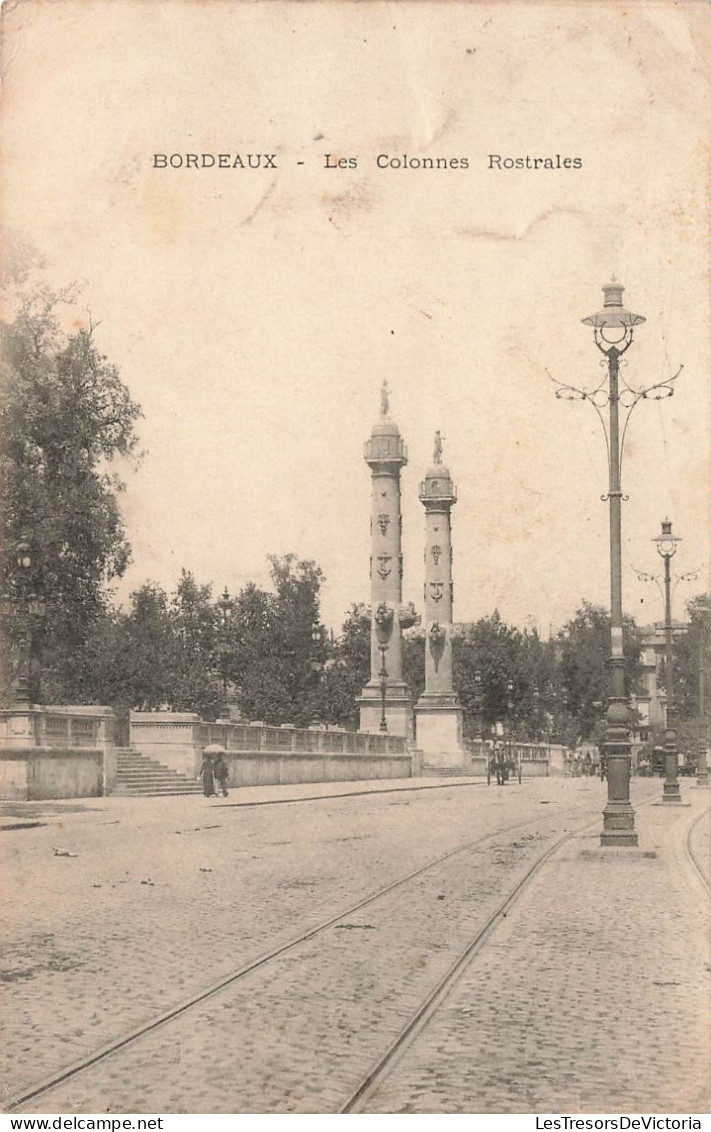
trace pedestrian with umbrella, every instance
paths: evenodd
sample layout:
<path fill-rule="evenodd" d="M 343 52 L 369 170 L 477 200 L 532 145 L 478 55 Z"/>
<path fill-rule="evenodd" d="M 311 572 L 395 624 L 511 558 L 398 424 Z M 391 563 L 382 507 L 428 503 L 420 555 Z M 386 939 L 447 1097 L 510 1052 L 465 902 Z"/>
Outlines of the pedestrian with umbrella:
<path fill-rule="evenodd" d="M 224 752 L 224 748 L 220 745 L 216 744 L 209 744 L 203 750 L 203 759 L 201 767 L 198 773 L 198 778 L 202 778 L 203 790 L 204 797 L 209 797 L 218 796 L 215 787 L 215 756 Z"/>

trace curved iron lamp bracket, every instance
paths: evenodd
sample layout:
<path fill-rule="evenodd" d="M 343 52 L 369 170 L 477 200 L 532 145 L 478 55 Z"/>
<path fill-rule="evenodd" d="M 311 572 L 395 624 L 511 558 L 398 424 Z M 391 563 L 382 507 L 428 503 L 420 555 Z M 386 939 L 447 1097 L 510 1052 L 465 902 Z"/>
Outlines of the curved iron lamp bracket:
<path fill-rule="evenodd" d="M 684 368 L 683 363 L 672 377 L 640 389 L 634 389 L 623 380 L 624 390 L 618 397 L 618 402 L 625 412 L 620 442 L 619 460 L 621 473 L 625 441 L 631 415 L 641 400 L 661 400 L 672 396 L 674 392 L 674 383 Z M 608 465 L 608 472 L 611 467 L 611 453 L 608 427 L 601 410 L 610 403 L 610 393 L 604 388 L 606 377 L 595 389 L 587 390 L 563 383 L 552 377 L 551 373 L 546 369 L 549 378 L 556 386 L 555 395 L 557 399 L 587 401 L 594 409 L 598 417 L 605 437 Z M 632 330 L 626 331 L 627 340 L 624 347 L 610 346 L 609 350 L 604 348 L 598 339 L 602 337 L 596 327 L 595 332 L 595 343 L 608 359 L 610 350 L 615 349 L 619 356 L 627 350 L 632 342 Z M 603 502 L 609 501 L 609 492 L 600 496 Z M 630 496 L 621 493 L 622 501 L 628 501 Z M 600 364 L 607 367 L 607 361 L 601 359 Z"/>

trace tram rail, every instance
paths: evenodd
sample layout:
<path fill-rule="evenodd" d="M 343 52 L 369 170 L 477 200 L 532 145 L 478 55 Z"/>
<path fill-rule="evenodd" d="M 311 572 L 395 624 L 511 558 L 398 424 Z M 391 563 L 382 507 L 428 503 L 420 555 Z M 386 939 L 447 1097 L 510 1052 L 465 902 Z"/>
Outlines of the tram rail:
<path fill-rule="evenodd" d="M 353 903 L 282 944 L 258 956 L 184 1000 L 106 1044 L 97 1050 L 30 1086 L 8 1099 L 6 1111 L 11 1112 L 64 1084 L 85 1071 L 110 1058 L 142 1038 L 180 1018 L 192 1009 L 229 988 L 237 982 L 330 928 L 447 861 L 495 839 L 540 823 L 542 817 L 530 817 L 525 820 L 503 827 L 461 844 L 451 849 Z"/>
<path fill-rule="evenodd" d="M 354 902 L 283 943 L 261 954 L 187 998 L 81 1059 L 28 1086 L 8 1101 L 7 1111 L 12 1112 L 56 1089 L 100 1063 L 108 1060 L 161 1027 L 168 1026 L 205 1001 L 226 991 L 237 982 L 379 900 L 444 863 L 472 850 L 511 834 L 541 824 L 542 816 L 530 816 L 524 820 L 501 827 L 452 848 Z M 336 1111 L 342 1114 L 362 1112 L 406 1051 L 428 1024 L 473 959 L 485 946 L 494 931 L 549 859 L 567 843 L 598 823 L 598 814 L 567 830 L 540 853 L 454 959 L 448 968 L 427 992 L 411 1016 Z M 691 824 L 686 833 L 685 848 L 690 864 L 710 891 L 709 879 L 694 853 L 692 840 L 695 829 L 709 811 L 705 809 Z M 651 797 L 640 804 L 647 805 L 653 801 Z"/>

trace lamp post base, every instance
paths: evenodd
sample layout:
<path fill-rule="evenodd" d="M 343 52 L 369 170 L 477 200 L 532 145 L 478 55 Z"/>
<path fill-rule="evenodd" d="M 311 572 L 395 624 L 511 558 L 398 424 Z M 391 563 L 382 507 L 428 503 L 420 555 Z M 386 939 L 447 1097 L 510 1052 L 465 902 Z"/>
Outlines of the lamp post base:
<path fill-rule="evenodd" d="M 667 731 L 667 747 L 665 754 L 665 781 L 663 785 L 663 792 L 662 803 L 672 805 L 678 805 L 682 802 L 678 774 L 678 757 L 675 745 L 675 733 Z"/>
<path fill-rule="evenodd" d="M 697 788 L 709 788 L 706 745 L 705 740 L 699 741 L 699 748 L 696 783 Z"/>
<path fill-rule="evenodd" d="M 677 805 L 682 803 L 679 783 L 668 783 L 664 782 L 662 802 L 664 804 Z"/>
<path fill-rule="evenodd" d="M 638 844 L 638 836 L 634 826 L 635 811 L 629 802 L 621 802 L 609 801 L 603 813 L 603 830 L 600 835 L 600 843 L 601 847 L 624 846 L 636 848 Z"/>
<path fill-rule="evenodd" d="M 638 838 L 635 828 L 635 813 L 630 800 L 630 748 L 627 721 L 628 716 L 626 702 L 621 695 L 612 697 L 607 715 L 608 723 L 603 750 L 606 761 L 608 794 L 607 803 L 603 812 L 603 829 L 600 836 L 600 845 L 604 847 L 625 846 L 637 848 Z M 616 672 L 621 674 L 621 665 L 616 663 Z"/>

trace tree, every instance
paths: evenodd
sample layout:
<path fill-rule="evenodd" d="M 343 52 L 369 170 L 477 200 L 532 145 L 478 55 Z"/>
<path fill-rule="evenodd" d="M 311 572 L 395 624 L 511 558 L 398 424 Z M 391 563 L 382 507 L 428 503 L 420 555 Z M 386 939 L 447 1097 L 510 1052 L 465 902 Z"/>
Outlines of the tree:
<path fill-rule="evenodd" d="M 568 710 L 577 723 L 578 738 L 585 740 L 593 737 L 608 698 L 609 679 L 608 660 L 610 653 L 610 615 L 605 609 L 585 601 L 572 620 L 568 622 L 558 634 L 557 641 L 560 652 L 560 677 L 567 699 Z M 641 671 L 640 661 L 642 634 L 631 617 L 623 617 L 623 648 L 625 660 L 625 689 L 628 696 L 637 686 Z"/>
<path fill-rule="evenodd" d="M 312 722 L 319 703 L 318 687 L 326 659 L 325 634 L 319 620 L 319 599 L 323 573 L 313 561 L 299 560 L 293 553 L 282 557 L 270 556 L 271 574 L 276 593 L 267 593 L 250 584 L 237 596 L 229 630 L 230 651 L 233 659 L 229 675 L 236 688 L 236 699 L 242 714 L 248 719 L 262 719 L 271 724 L 291 723 L 304 727 Z"/>
<path fill-rule="evenodd" d="M 175 644 L 175 671 L 169 700 L 172 710 L 197 712 L 203 719 L 214 720 L 219 714 L 223 706 L 223 693 L 217 670 L 219 662 L 218 647 L 218 611 L 211 599 L 211 586 L 197 583 L 192 573 L 183 569 L 176 591 L 171 601 L 170 618 Z"/>
<path fill-rule="evenodd" d="M 169 597 L 163 588 L 148 581 L 131 595 L 131 608 L 128 614 L 120 617 L 119 628 L 116 636 L 113 669 L 104 690 L 106 701 L 112 703 L 119 702 L 136 710 L 156 711 L 172 705 L 177 665 L 177 644 Z"/>
<path fill-rule="evenodd" d="M 113 467 L 117 459 L 135 456 L 138 441 L 134 426 L 141 413 L 115 367 L 95 347 L 93 324 L 68 336 L 60 333 L 55 309 L 66 297 L 41 288 L 28 295 L 14 293 L 15 316 L 0 323 L 0 564 L 4 595 L 13 599 L 15 579 L 13 551 L 24 536 L 34 552 L 30 588 L 46 597 L 43 637 L 46 699 L 70 701 L 84 698 L 91 681 L 87 660 L 87 643 L 100 621 L 108 616 L 107 583 L 123 574 L 131 555 L 117 498 L 125 486 Z M 5 633 L 12 634 L 12 624 L 4 618 Z"/>
<path fill-rule="evenodd" d="M 705 715 L 709 710 L 709 699 L 711 692 L 708 676 L 711 666 L 711 597 L 705 594 L 694 597 L 687 605 L 688 627 L 683 634 L 673 636 L 673 666 L 674 698 L 680 721 L 698 721 L 700 714 L 700 679 L 706 676 L 705 695 Z"/>
<path fill-rule="evenodd" d="M 505 720 L 521 722 L 523 704 L 526 690 L 534 679 L 527 670 L 522 657 L 523 635 L 516 629 L 505 624 L 496 609 L 492 615 L 466 627 L 462 635 L 453 639 L 453 682 L 465 714 L 465 728 L 468 734 L 474 734 L 480 722 L 484 731 Z M 481 684 L 476 681 L 477 672 L 481 678 Z M 510 694 L 508 688 L 509 681 L 513 686 Z M 514 706 L 509 710 L 509 701 Z"/>
<path fill-rule="evenodd" d="M 324 722 L 354 730 L 358 728 L 359 718 L 357 700 L 370 676 L 370 653 L 371 621 L 370 610 L 366 605 L 360 603 L 352 605 L 345 618 L 339 637 L 330 645 L 319 689 L 319 713 Z"/>

